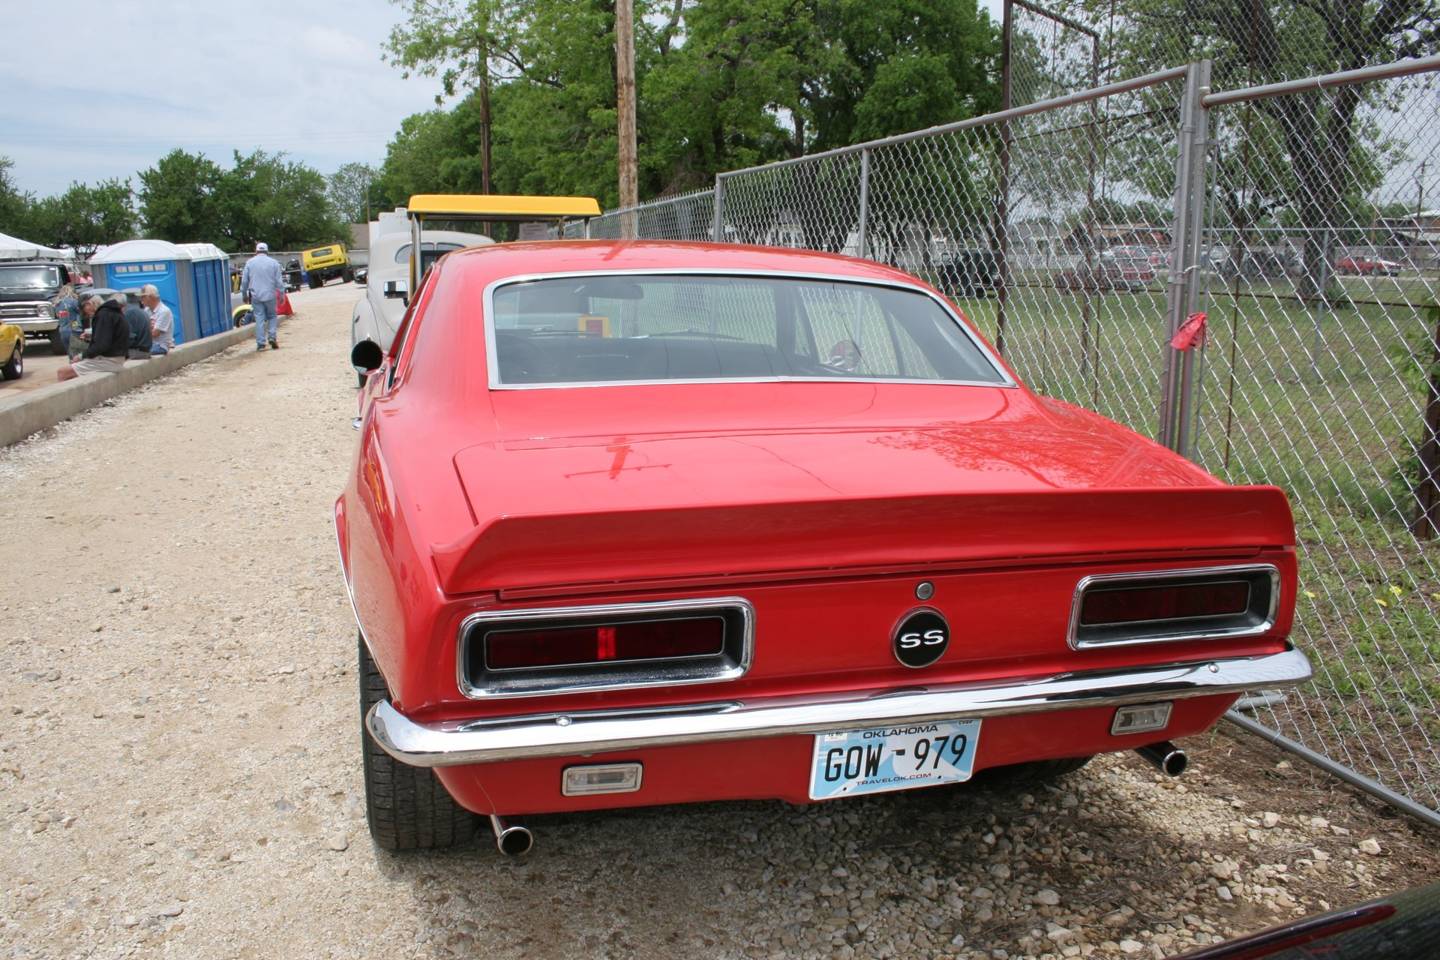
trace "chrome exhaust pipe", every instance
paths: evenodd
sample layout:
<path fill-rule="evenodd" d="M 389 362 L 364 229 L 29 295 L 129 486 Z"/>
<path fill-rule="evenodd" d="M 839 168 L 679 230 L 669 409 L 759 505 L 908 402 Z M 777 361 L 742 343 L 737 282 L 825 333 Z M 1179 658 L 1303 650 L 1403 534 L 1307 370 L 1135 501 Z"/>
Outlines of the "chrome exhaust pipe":
<path fill-rule="evenodd" d="M 1179 777 L 1188 767 L 1188 759 L 1184 751 L 1167 740 L 1137 748 L 1135 752 L 1143 758 L 1159 771 L 1170 777 Z"/>
<path fill-rule="evenodd" d="M 503 854 L 509 857 L 521 857 L 533 848 L 534 842 L 533 834 L 527 827 L 504 819 L 493 814 L 488 817 L 496 840 L 497 849 Z"/>

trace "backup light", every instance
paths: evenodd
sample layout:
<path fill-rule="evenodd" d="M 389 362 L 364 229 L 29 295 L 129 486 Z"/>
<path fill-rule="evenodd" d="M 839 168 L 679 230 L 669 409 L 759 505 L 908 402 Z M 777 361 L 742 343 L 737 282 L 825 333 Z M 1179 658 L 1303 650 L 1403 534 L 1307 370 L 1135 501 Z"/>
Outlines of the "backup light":
<path fill-rule="evenodd" d="M 1167 701 L 1158 703 L 1127 705 L 1118 708 L 1112 722 L 1111 735 L 1118 736 L 1163 730 L 1167 726 L 1172 710 L 1172 702 Z"/>
<path fill-rule="evenodd" d="M 565 796 L 579 796 L 635 792 L 640 789 L 644 770 L 639 762 L 579 766 L 566 768 L 563 772 L 561 793 Z"/>

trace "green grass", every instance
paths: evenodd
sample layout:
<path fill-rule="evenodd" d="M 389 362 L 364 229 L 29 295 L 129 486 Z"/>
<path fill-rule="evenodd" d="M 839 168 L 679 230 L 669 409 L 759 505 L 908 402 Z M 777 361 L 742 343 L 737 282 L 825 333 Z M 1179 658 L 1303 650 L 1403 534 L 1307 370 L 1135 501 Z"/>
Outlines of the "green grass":
<path fill-rule="evenodd" d="M 1424 395 L 1422 369 L 1437 320 L 1432 310 L 1440 277 L 1412 275 L 1400 278 L 1341 278 L 1337 283 L 1353 302 L 1317 314 L 1288 298 L 1289 282 L 1248 284 L 1207 294 L 1210 340 L 1200 363 L 1194 459 L 1227 482 L 1276 484 L 1290 494 L 1296 517 L 1302 578 L 1295 636 L 1318 667 L 1315 684 L 1277 710 L 1278 721 L 1309 746 L 1336 756 L 1338 737 L 1375 764 L 1366 772 L 1432 806 L 1440 805 L 1440 714 L 1440 542 L 1419 543 L 1407 529 L 1413 514 L 1414 447 L 1421 436 Z M 1158 283 L 1145 292 L 1083 295 L 1055 290 L 1022 275 L 1006 306 L 1005 355 L 1034 390 L 1094 409 L 1151 437 L 1156 434 L 1166 323 L 1164 294 Z M 960 305 L 994 343 L 999 333 L 995 298 L 960 300 Z"/>

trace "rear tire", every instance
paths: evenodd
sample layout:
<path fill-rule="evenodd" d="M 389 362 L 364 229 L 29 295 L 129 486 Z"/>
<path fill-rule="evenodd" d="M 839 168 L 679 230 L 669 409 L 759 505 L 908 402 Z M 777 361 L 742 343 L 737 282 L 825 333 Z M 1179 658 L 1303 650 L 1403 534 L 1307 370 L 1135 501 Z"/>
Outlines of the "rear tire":
<path fill-rule="evenodd" d="M 6 363 L 0 366 L 0 378 L 7 381 L 18 379 L 23 375 L 24 369 L 23 355 L 24 351 L 24 342 L 23 338 L 17 342 L 10 358 Z"/>
<path fill-rule="evenodd" d="M 992 768 L 983 771 L 976 777 L 976 781 L 997 784 L 1018 784 L 1046 782 L 1061 778 L 1082 768 L 1092 760 L 1093 756 L 1028 762 Z"/>
<path fill-rule="evenodd" d="M 455 802 L 431 770 L 399 763 L 378 746 L 365 728 L 364 719 L 373 705 L 390 697 L 389 692 L 361 637 L 358 641 L 358 670 L 361 714 L 361 732 L 367 819 L 371 835 L 378 847 L 391 851 L 401 851 L 442 848 L 468 841 L 475 833 L 478 817 Z"/>
<path fill-rule="evenodd" d="M 319 289 L 323 284 L 323 280 L 319 277 L 315 275 L 311 275 L 308 279 L 308 284 L 311 289 Z"/>

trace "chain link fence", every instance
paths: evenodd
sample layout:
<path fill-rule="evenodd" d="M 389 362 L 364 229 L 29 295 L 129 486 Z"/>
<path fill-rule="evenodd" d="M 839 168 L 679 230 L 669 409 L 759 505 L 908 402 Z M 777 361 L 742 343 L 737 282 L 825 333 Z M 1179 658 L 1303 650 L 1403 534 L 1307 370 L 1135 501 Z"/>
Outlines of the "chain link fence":
<path fill-rule="evenodd" d="M 689 240 L 710 240 L 713 232 L 714 190 L 710 189 L 644 202 L 628 212 L 612 211 L 586 222 L 569 222 L 564 225 L 563 236 L 567 239 L 619 239 L 623 234 L 623 220 L 627 212 L 635 221 L 635 236 L 648 239 Z"/>
<path fill-rule="evenodd" d="M 1436 397 L 1440 366 L 1440 274 L 1435 253 L 1440 240 L 1440 211 L 1424 210 L 1425 177 L 1440 162 L 1440 130 L 1435 123 L 1440 77 L 1434 64 L 1422 73 L 1252 88 L 1211 97 L 1208 205 L 1199 258 L 1210 335 L 1198 376 L 1193 458 L 1230 483 L 1274 483 L 1289 492 L 1296 517 L 1303 590 L 1297 610 L 1296 636 L 1316 665 L 1315 683 L 1281 700 L 1255 699 L 1254 717 L 1271 729 L 1432 809 L 1440 809 L 1440 554 L 1434 526 Z M 1433 448 L 1427 463 L 1421 453 L 1427 439 Z"/>
<path fill-rule="evenodd" d="M 1424 818 L 1440 824 L 1440 540 L 1440 210 L 1425 208 L 1426 190 L 1440 207 L 1437 109 L 1440 56 L 1391 65 L 1212 93 L 1211 60 L 1098 86 L 1092 81 L 1125 69 L 1128 43 L 1153 4 L 1139 0 L 1130 21 L 1110 17 L 1103 33 L 1015 0 L 1017 37 L 1009 81 L 1012 107 L 997 114 L 716 177 L 716 189 L 658 201 L 567 229 L 566 235 L 620 236 L 622 215 L 635 216 L 637 236 L 799 247 L 878 259 L 920 276 L 951 296 L 1036 391 L 1093 409 L 1168 444 L 1232 483 L 1273 483 L 1288 490 L 1295 510 L 1302 575 L 1295 636 L 1316 663 L 1317 681 L 1284 697 L 1257 690 L 1231 718 Z M 1254 59 L 1219 64 L 1220 77 L 1261 79 L 1259 45 L 1225 22 L 1228 56 L 1249 41 Z M 1208 337 L 1189 350 L 1171 349 L 1170 340 L 1196 312 L 1205 312 Z"/>

